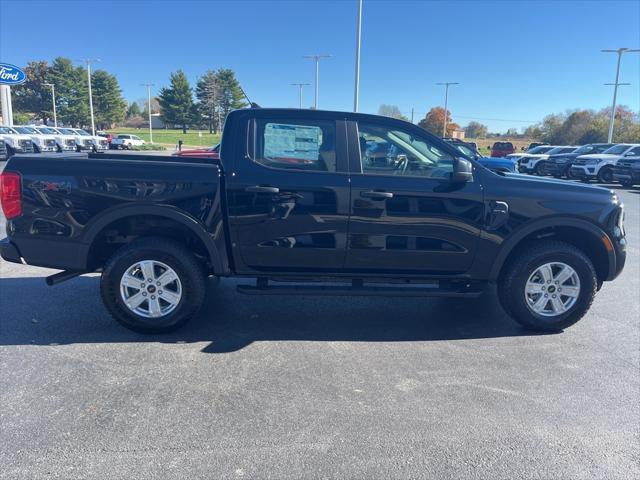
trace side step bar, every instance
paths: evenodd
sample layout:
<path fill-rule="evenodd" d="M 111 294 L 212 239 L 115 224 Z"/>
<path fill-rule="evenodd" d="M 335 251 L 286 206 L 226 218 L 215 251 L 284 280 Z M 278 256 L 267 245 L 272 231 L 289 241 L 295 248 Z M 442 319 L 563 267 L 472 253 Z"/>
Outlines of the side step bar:
<path fill-rule="evenodd" d="M 322 285 L 275 285 L 269 286 L 259 281 L 257 285 L 237 285 L 238 293 L 253 295 L 298 295 L 321 296 L 372 296 L 395 297 L 443 297 L 476 298 L 483 294 L 483 289 L 477 286 L 469 287 L 462 285 L 451 288 L 444 288 L 435 286 L 374 286 Z"/>

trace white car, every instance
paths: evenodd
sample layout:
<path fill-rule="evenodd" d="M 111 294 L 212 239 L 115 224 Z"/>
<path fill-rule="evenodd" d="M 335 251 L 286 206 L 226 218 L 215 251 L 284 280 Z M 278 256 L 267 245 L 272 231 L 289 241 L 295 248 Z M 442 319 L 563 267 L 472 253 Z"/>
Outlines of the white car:
<path fill-rule="evenodd" d="M 111 149 L 130 149 L 135 146 L 142 146 L 146 142 L 139 137 L 135 135 L 127 134 L 120 134 L 113 138 L 111 144 Z"/>
<path fill-rule="evenodd" d="M 613 182 L 613 170 L 619 159 L 626 159 L 633 160 L 640 159 L 640 144 L 618 144 L 610 148 L 599 154 L 592 154 L 579 156 L 573 162 L 569 173 L 572 178 L 578 178 L 584 181 L 595 179 L 602 183 L 609 183 Z"/>
<path fill-rule="evenodd" d="M 33 153 L 34 151 L 32 140 L 30 136 L 18 133 L 14 128 L 6 126 L 0 126 L 0 139 L 4 140 L 7 151 L 7 156 L 10 157 L 17 153 Z"/>
<path fill-rule="evenodd" d="M 38 130 L 31 126 L 12 126 L 16 131 L 21 134 L 27 135 L 31 138 L 35 153 L 48 152 L 53 152 L 57 151 L 57 146 L 55 138 L 51 135 L 45 135 L 39 132 Z"/>
<path fill-rule="evenodd" d="M 56 141 L 57 150 L 58 152 L 69 151 L 75 151 L 77 147 L 76 142 L 75 136 L 71 135 L 64 134 L 58 129 L 52 127 L 40 126 L 36 126 L 35 129 L 41 133 L 45 135 L 49 135 L 54 137 Z"/>
<path fill-rule="evenodd" d="M 533 173 L 537 175 L 543 175 L 542 166 L 543 168 L 544 160 L 548 159 L 550 155 L 569 153 L 574 151 L 579 147 L 575 146 L 555 146 L 543 153 L 537 154 L 530 154 L 525 157 L 520 158 L 518 161 L 519 168 L 518 169 L 520 173 Z M 539 149 L 544 147 L 535 147 Z"/>
<path fill-rule="evenodd" d="M 108 141 L 101 137 L 93 136 L 84 130 L 73 128 L 66 127 L 58 129 L 61 133 L 75 137 L 77 151 L 81 151 L 85 150 L 90 151 L 106 150 L 108 147 Z M 101 143 L 104 139 L 105 143 Z"/>
<path fill-rule="evenodd" d="M 541 146 L 533 147 L 525 152 L 515 153 L 507 155 L 504 158 L 512 160 L 517 163 L 521 158 L 525 158 L 534 155 L 539 154 L 543 154 L 552 149 L 556 147 L 554 146 L 545 145 Z"/>

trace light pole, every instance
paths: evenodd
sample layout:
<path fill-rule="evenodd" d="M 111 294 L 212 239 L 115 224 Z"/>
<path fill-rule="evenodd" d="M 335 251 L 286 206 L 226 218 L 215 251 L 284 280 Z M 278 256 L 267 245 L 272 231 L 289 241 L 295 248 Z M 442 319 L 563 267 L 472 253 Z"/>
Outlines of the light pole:
<path fill-rule="evenodd" d="M 92 135 L 95 136 L 95 128 L 94 113 L 92 99 L 91 71 L 91 62 L 100 62 L 100 59 L 95 59 L 87 58 L 80 60 L 86 63 L 87 67 L 88 89 L 89 97 L 89 101 L 91 121 Z"/>
<path fill-rule="evenodd" d="M 314 108 L 316 111 L 318 107 L 319 87 L 319 60 L 323 58 L 329 58 L 332 56 L 328 54 L 317 54 L 315 55 L 307 55 L 303 56 L 303 58 L 315 60 L 315 89 Z"/>
<path fill-rule="evenodd" d="M 355 70 L 355 77 L 354 100 L 354 112 L 358 112 L 359 89 L 360 77 L 360 56 L 361 38 L 362 16 L 362 0 L 358 0 L 357 28 L 356 45 Z"/>
<path fill-rule="evenodd" d="M 640 49 L 619 48 L 617 49 L 607 49 L 601 50 L 601 52 L 612 53 L 617 53 L 618 56 L 617 61 L 616 76 L 614 84 L 605 84 L 614 86 L 614 90 L 608 135 L 608 143 L 612 143 L 613 137 L 613 132 L 615 117 L 615 112 L 617 96 L 617 89 L 619 85 L 630 85 L 626 84 L 619 83 L 619 77 L 621 60 L 623 53 L 640 52 Z"/>
<path fill-rule="evenodd" d="M 436 85 L 444 85 L 445 87 L 445 99 L 444 114 L 443 137 L 446 137 L 446 129 L 448 121 L 448 114 L 447 110 L 448 102 L 448 90 L 450 85 L 459 85 L 459 83 L 457 82 L 439 82 L 441 83 L 436 83 Z"/>
<path fill-rule="evenodd" d="M 308 86 L 311 84 L 307 83 L 291 83 L 292 86 L 298 86 L 299 88 L 299 108 L 302 109 L 302 102 L 303 88 L 304 86 Z"/>
<path fill-rule="evenodd" d="M 147 83 L 145 84 L 141 84 L 141 86 L 143 86 L 147 88 L 148 96 L 148 117 L 149 125 L 150 143 L 153 143 L 152 125 L 151 106 L 151 87 L 155 85 L 151 83 Z"/>
<path fill-rule="evenodd" d="M 51 87 L 52 93 L 53 114 L 54 120 L 54 127 L 58 128 L 57 127 L 57 116 L 56 111 L 55 90 L 55 85 L 52 83 L 45 83 L 42 85 Z"/>

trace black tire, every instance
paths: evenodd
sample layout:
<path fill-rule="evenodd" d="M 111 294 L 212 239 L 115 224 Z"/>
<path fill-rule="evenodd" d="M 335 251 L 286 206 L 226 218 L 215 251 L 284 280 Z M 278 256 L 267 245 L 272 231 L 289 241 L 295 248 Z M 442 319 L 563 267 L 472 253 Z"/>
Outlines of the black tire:
<path fill-rule="evenodd" d="M 613 169 L 610 167 L 603 167 L 598 173 L 597 177 L 599 182 L 602 183 L 612 183 L 613 181 Z"/>
<path fill-rule="evenodd" d="M 498 287 L 499 299 L 503 308 L 516 322 L 529 329 L 541 331 L 558 331 L 566 328 L 574 324 L 582 318 L 590 308 L 598 287 L 598 279 L 592 263 L 585 253 L 573 246 L 564 242 L 548 240 L 530 244 L 527 249 L 522 249 L 518 257 L 506 267 L 506 271 L 499 281 Z M 525 294 L 525 286 L 532 273 L 541 266 L 551 262 L 562 262 L 574 269 L 580 281 L 580 289 L 576 302 L 565 312 L 552 317 L 541 315 L 535 312 L 528 306 Z"/>
<path fill-rule="evenodd" d="M 105 306 L 115 320 L 127 328 L 140 333 L 165 333 L 178 329 L 198 313 L 204 301 L 206 291 L 205 276 L 198 260 L 183 246 L 179 243 L 169 239 L 150 237 L 136 240 L 124 246 L 114 253 L 105 265 L 101 279 L 101 295 Z M 126 271 L 137 262 L 144 260 L 154 260 L 165 264 L 175 271 L 181 284 L 182 296 L 174 309 L 165 315 L 157 318 L 148 318 L 133 311 L 127 307 L 122 298 L 120 291 L 120 281 Z"/>
<path fill-rule="evenodd" d="M 13 156 L 15 155 L 15 150 L 11 147 L 7 145 L 6 147 L 7 149 L 7 160 Z"/>
<path fill-rule="evenodd" d="M 544 168 L 544 162 L 542 161 L 540 161 L 535 165 L 534 170 L 535 174 L 539 176 L 543 176 L 545 175 Z"/>

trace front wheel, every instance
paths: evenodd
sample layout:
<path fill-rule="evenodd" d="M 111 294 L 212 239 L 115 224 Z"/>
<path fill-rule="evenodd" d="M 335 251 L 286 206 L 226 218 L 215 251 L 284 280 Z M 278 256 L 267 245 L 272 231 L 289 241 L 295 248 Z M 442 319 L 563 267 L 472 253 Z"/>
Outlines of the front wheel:
<path fill-rule="evenodd" d="M 544 168 L 544 163 L 542 162 L 538 162 L 534 168 L 534 170 L 535 174 L 539 176 L 543 176 L 545 175 Z"/>
<path fill-rule="evenodd" d="M 573 325 L 584 316 L 592 304 L 598 285 L 598 280 L 592 262 L 582 251 L 567 243 L 556 241 L 545 241 L 533 244 L 529 248 L 523 249 L 517 259 L 508 266 L 498 285 L 499 298 L 503 307 L 515 321 L 530 329 L 545 331 L 558 331 Z"/>
<path fill-rule="evenodd" d="M 613 169 L 609 167 L 603 167 L 599 172 L 597 176 L 598 179 L 600 183 L 612 183 L 613 179 Z"/>
<path fill-rule="evenodd" d="M 163 333 L 172 331 L 180 327 L 197 314 L 203 303 L 205 295 L 205 276 L 201 267 L 196 258 L 182 245 L 172 240 L 161 238 L 141 238 L 119 249 L 106 263 L 101 278 L 101 295 L 106 308 L 117 321 L 129 329 L 142 333 Z"/>

